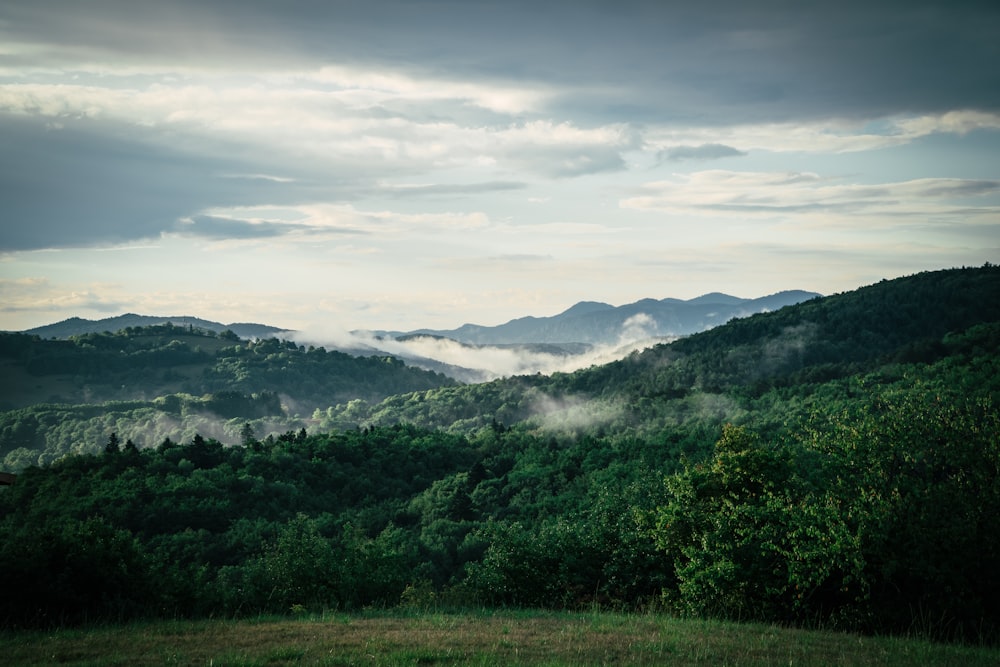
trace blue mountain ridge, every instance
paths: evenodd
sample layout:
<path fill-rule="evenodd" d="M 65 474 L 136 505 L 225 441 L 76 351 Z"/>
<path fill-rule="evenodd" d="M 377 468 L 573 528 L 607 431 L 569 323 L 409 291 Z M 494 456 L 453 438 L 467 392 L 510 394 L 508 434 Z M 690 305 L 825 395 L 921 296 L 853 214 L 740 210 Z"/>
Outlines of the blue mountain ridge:
<path fill-rule="evenodd" d="M 382 332 L 387 335 L 411 337 L 421 335 L 442 337 L 473 345 L 582 343 L 594 345 L 611 345 L 622 342 L 626 338 L 676 337 L 695 333 L 724 323 L 735 317 L 744 317 L 755 313 L 775 310 L 821 296 L 817 293 L 800 290 L 789 290 L 758 298 L 746 299 L 720 293 L 706 294 L 689 300 L 648 298 L 616 307 L 602 302 L 583 301 L 556 315 L 548 317 L 521 317 L 496 326 L 468 324 L 449 330 L 421 329 L 405 332 Z"/>

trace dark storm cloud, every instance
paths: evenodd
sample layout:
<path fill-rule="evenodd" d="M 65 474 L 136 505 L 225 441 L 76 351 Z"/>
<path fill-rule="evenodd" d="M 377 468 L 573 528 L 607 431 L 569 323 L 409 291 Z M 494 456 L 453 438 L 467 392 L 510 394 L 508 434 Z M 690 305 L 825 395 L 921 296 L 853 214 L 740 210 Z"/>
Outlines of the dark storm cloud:
<path fill-rule="evenodd" d="M 289 223 L 259 222 L 223 217 L 201 215 L 192 217 L 189 224 L 184 224 L 177 227 L 177 231 L 185 235 L 219 240 L 226 239 L 254 239 L 271 238 L 285 235 L 293 231 L 304 232 L 315 232 L 315 228 L 308 225 Z"/>
<path fill-rule="evenodd" d="M 0 193 L 6 222 L 0 231 L 0 251 L 25 250 L 48 247 L 67 247 L 124 242 L 155 237 L 173 225 L 176 218 L 189 211 L 190 199 L 180 202 L 176 196 L 181 188 L 188 193 L 204 188 L 198 183 L 207 176 L 204 163 L 196 165 L 185 164 L 164 154 L 152 154 L 141 146 L 113 134 L 78 128 L 71 122 L 61 129 L 55 129 L 40 121 L 25 118 L 0 115 L 0 144 L 4 147 L 0 160 Z"/>
<path fill-rule="evenodd" d="M 178 224 L 173 230 L 182 235 L 217 240 L 245 240 L 274 238 L 293 234 L 318 235 L 367 235 L 364 230 L 342 227 L 334 228 L 327 226 L 322 226 L 264 220 L 250 220 L 228 217 L 205 215 L 197 215 Z"/>
<path fill-rule="evenodd" d="M 177 229 L 178 221 L 206 208 L 261 202 L 272 204 L 307 201 L 316 197 L 310 187 L 262 178 L 235 178 L 224 175 L 255 169 L 244 161 L 194 155 L 153 142 L 148 131 L 134 126 L 68 118 L 37 119 L 0 113 L 0 196 L 5 224 L 0 227 L 0 252 L 25 250 L 109 245 L 154 238 Z"/>
<path fill-rule="evenodd" d="M 209 3 L 181 0 L 152 3 L 88 2 L 84 11 L 76 0 L 50 2 L 10 3 L 0 11 L 9 38 L 47 41 L 69 51 L 78 49 L 184 62 L 223 61 L 232 66 L 272 64 L 345 62 L 386 64 L 441 75 L 544 84 L 572 88 L 556 100 L 557 108 L 597 117 L 624 116 L 637 120 L 720 122 L 935 112 L 956 108 L 1000 109 L 1000 4 L 938 1 L 805 3 L 788 1 L 742 2 L 730 0 L 696 3 L 619 1 L 489 2 L 394 0 L 346 2 L 231 0 Z"/>
<path fill-rule="evenodd" d="M 670 147 L 660 152 L 658 157 L 662 160 L 673 161 L 698 160 L 710 160 L 730 157 L 745 156 L 747 153 L 726 145 L 718 144 L 704 144 L 696 146 L 683 145 Z"/>

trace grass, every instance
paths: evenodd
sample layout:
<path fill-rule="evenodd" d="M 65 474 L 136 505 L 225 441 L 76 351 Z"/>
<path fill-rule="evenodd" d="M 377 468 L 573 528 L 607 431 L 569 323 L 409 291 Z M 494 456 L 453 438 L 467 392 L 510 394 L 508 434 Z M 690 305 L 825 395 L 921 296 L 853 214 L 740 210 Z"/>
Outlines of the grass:
<path fill-rule="evenodd" d="M 89 665 L 195 665 L 265 667 L 286 665 L 373 666 L 466 665 L 580 666 L 601 665 L 792 665 L 876 665 L 880 666 L 943 665 L 974 667 L 1000 664 L 1000 649 L 941 644 L 915 639 L 866 637 L 830 632 L 787 629 L 772 626 L 672 619 L 664 616 L 605 613 L 492 612 L 456 614 L 429 612 L 420 614 L 401 612 L 355 615 L 337 614 L 290 619 L 276 618 L 236 621 L 167 621 L 42 632 L 7 632 L 0 634 L 0 665 Z"/>

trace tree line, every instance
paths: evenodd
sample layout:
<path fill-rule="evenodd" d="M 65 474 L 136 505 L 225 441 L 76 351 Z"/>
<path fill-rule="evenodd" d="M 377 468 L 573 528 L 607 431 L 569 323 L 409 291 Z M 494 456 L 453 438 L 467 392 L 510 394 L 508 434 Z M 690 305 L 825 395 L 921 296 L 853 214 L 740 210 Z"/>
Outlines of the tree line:
<path fill-rule="evenodd" d="M 659 440 L 612 434 L 557 438 L 495 421 L 469 435 L 400 424 L 314 434 L 301 430 L 259 439 L 248 429 L 241 444 L 228 446 L 207 437 L 141 449 L 113 435 L 102 453 L 70 456 L 43 467 L 29 468 L 0 493 L 0 567 L 8 577 L 0 617 L 8 628 L 157 616 L 209 616 L 418 604 L 665 609 L 678 614 L 817 625 L 870 632 L 920 632 L 941 638 L 997 641 L 1000 616 L 1000 420 L 994 399 L 999 388 L 996 349 L 971 346 L 968 354 L 834 381 L 809 395 L 772 403 L 782 420 L 762 409 L 755 416 L 709 429 L 692 423 Z"/>

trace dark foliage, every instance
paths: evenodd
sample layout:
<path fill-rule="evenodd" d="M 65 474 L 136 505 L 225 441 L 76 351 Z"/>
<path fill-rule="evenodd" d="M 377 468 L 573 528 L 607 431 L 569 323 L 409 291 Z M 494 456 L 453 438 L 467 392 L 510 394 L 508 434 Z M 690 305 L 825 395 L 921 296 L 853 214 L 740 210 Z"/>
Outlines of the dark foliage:
<path fill-rule="evenodd" d="M 10 574 L 0 606 L 0 624 L 19 627 L 160 616 L 198 616 L 446 602 L 517 606 L 667 608 L 677 613 L 992 642 L 1000 641 L 1000 288 L 1000 269 L 986 267 L 916 276 L 750 318 L 604 366 L 572 374 L 515 378 L 476 386 L 439 388 L 396 396 L 377 404 L 355 401 L 319 411 L 311 432 L 301 428 L 258 439 L 251 421 L 240 421 L 238 445 L 201 435 L 142 448 L 110 428 L 92 452 L 25 469 L 14 486 L 0 488 L 0 571 Z M 249 418 L 274 395 L 221 391 L 200 399 L 176 395 L 156 403 L 162 414 L 187 415 L 197 406 Z M 53 407 L 10 424 L 11 436 L 30 442 L 29 419 L 53 419 Z M 256 358 L 249 347 L 227 359 Z M 892 302 L 903 318 L 878 311 Z M 282 344 L 274 343 L 267 354 L 285 354 Z"/>

